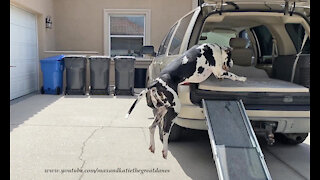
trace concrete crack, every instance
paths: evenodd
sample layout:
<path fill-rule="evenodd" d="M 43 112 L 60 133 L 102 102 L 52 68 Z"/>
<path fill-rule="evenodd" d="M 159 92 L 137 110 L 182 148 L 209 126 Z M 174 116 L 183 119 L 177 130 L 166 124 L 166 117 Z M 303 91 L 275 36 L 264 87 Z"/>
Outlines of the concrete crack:
<path fill-rule="evenodd" d="M 86 162 L 86 160 L 84 160 L 82 156 L 84 152 L 84 147 L 85 149 L 86 144 L 93 135 L 99 130 L 103 129 L 104 128 L 102 125 L 102 127 L 95 129 L 83 143 L 82 142 L 81 152 L 78 158 L 81 162 L 82 160 L 82 164 L 80 168 L 82 171 L 82 173 L 80 177 L 79 176 L 79 180 L 82 179 L 82 178 L 84 174 L 83 170 L 82 169 L 84 166 Z"/>

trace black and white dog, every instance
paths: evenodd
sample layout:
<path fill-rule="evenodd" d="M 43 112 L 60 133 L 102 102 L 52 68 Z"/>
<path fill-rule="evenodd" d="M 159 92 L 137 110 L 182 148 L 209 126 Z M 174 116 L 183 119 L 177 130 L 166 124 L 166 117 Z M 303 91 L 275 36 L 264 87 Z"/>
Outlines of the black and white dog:
<path fill-rule="evenodd" d="M 233 62 L 231 58 L 231 49 L 222 47 L 216 44 L 207 44 L 196 45 L 187 51 L 180 57 L 168 64 L 161 72 L 158 78 L 157 78 L 144 90 L 140 93 L 130 109 L 126 117 L 127 118 L 135 106 L 143 96 L 149 92 L 153 105 L 157 110 L 153 123 L 149 126 L 150 134 L 150 145 L 149 150 L 154 153 L 155 149 L 154 133 L 157 125 L 163 130 L 163 148 L 162 153 L 164 158 L 166 159 L 168 150 L 168 140 L 171 128 L 173 124 L 173 119 L 179 114 L 181 106 L 177 93 L 177 85 L 188 82 L 191 83 L 199 83 L 205 81 L 212 73 L 217 78 L 221 79 L 226 78 L 239 81 L 246 81 L 246 77 L 240 77 L 227 71 L 233 66 Z"/>

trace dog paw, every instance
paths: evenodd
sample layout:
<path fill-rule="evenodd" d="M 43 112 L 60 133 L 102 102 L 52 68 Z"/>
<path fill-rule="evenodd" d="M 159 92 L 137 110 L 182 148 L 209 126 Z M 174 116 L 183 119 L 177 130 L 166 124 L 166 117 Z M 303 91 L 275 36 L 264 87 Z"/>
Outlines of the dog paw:
<path fill-rule="evenodd" d="M 162 149 L 162 154 L 164 159 L 167 159 L 167 151 L 163 150 Z"/>
<path fill-rule="evenodd" d="M 149 148 L 149 149 L 153 154 L 155 151 L 155 147 L 151 145 Z"/>
<path fill-rule="evenodd" d="M 240 77 L 236 80 L 244 82 L 245 81 L 248 79 L 245 77 Z"/>

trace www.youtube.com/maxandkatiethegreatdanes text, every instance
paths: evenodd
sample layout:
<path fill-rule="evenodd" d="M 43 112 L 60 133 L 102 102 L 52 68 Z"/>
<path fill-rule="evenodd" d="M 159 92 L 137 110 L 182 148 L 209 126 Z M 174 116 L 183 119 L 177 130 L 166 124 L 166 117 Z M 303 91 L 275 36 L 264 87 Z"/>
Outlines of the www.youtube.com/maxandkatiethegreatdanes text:
<path fill-rule="evenodd" d="M 44 172 L 47 173 L 57 173 L 61 174 L 70 173 L 136 173 L 140 174 L 151 173 L 168 173 L 171 171 L 168 169 L 150 168 L 144 168 L 146 169 L 138 168 L 124 168 L 106 169 L 102 169 L 98 168 L 94 169 L 86 169 L 76 168 L 73 168 L 69 169 L 45 169 Z"/>

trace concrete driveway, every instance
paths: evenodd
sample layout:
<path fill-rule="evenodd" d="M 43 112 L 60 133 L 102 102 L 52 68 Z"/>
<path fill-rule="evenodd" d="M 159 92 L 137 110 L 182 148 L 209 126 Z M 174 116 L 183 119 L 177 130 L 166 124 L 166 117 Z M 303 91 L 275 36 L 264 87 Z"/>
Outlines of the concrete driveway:
<path fill-rule="evenodd" d="M 158 130 L 156 132 L 156 150 L 154 154 L 150 153 L 148 149 L 149 143 L 149 132 L 148 127 L 153 118 L 152 111 L 146 105 L 145 100 L 140 101 L 128 119 L 124 119 L 125 114 L 135 99 L 133 96 L 101 96 L 97 95 L 89 96 L 67 95 L 69 96 L 43 95 L 37 94 L 10 105 L 10 176 L 12 180 L 19 179 L 66 179 L 70 180 L 77 179 L 159 179 L 218 179 L 215 165 L 213 160 L 208 136 L 206 131 L 186 130 L 183 141 L 170 143 L 168 159 L 164 160 L 161 154 L 162 144 L 159 139 Z M 296 146 L 287 146 L 279 143 L 271 148 L 261 144 L 272 178 L 284 180 L 310 179 L 310 143 L 309 138 L 304 143 Z"/>

